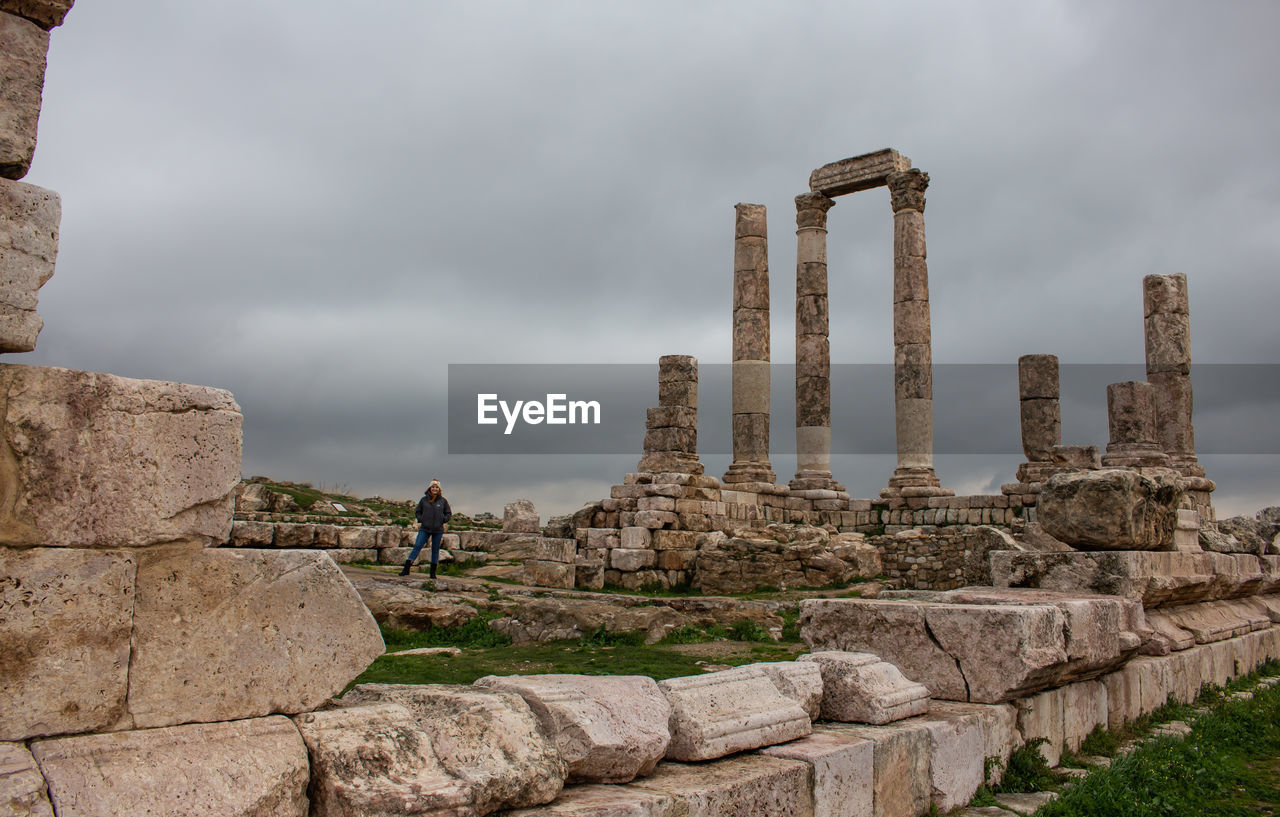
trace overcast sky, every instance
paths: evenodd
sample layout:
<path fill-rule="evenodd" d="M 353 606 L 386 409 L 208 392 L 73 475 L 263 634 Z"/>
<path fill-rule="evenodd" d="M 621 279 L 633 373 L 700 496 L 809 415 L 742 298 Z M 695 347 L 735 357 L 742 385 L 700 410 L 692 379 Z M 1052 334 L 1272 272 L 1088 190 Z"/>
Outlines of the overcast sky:
<path fill-rule="evenodd" d="M 746 201 L 770 208 L 774 361 L 794 360 L 794 195 L 806 190 L 809 171 L 827 162 L 891 145 L 932 176 L 926 211 L 935 362 L 1012 364 L 1024 352 L 1056 353 L 1064 363 L 1142 363 L 1142 275 L 1188 273 L 1195 363 L 1280 362 L 1280 51 L 1280 3 L 1224 2 L 563 3 L 253 1 L 81 0 L 53 36 L 36 160 L 27 180 L 63 195 L 58 272 L 39 294 L 45 326 L 36 352 L 12 360 L 228 387 L 244 409 L 244 471 L 364 493 L 412 498 L 436 475 L 459 510 L 495 510 L 516 496 L 532 497 L 546 516 L 600 497 L 637 462 L 641 427 L 631 456 L 449 456 L 445 409 L 447 363 L 648 363 L 673 352 L 720 364 L 729 360 L 734 203 Z M 884 189 L 841 199 L 829 216 L 833 362 L 891 362 L 891 215 Z M 1280 456 L 1202 455 L 1227 514 L 1280 503 Z M 1022 458 L 1012 454 L 937 458 L 939 476 L 958 492 L 997 491 Z M 874 496 L 892 471 L 893 457 L 837 457 L 835 471 L 857 496 Z M 1068 414 L 1065 442 L 1105 444 L 1105 427 L 1082 439 Z M 858 423 L 858 405 L 833 406 L 834 425 Z M 952 418 L 974 408 L 938 398 L 935 414 Z M 775 405 L 792 401 L 792 384 L 774 380 Z M 792 476 L 795 458 L 777 455 L 780 480 Z M 708 473 L 722 474 L 728 457 L 707 456 Z M 790 419 L 775 418 L 774 434 L 791 439 Z M 1269 428 L 1277 415 L 1266 408 L 1250 421 Z"/>

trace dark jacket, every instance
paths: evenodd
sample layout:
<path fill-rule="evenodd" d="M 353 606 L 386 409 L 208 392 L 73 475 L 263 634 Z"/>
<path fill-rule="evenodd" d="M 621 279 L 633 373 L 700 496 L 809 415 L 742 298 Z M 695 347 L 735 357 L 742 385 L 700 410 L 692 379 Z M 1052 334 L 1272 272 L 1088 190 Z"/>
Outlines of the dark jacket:
<path fill-rule="evenodd" d="M 432 531 L 441 531 L 451 518 L 452 512 L 449 503 L 441 493 L 433 502 L 425 493 L 416 506 L 415 515 L 423 530 Z"/>

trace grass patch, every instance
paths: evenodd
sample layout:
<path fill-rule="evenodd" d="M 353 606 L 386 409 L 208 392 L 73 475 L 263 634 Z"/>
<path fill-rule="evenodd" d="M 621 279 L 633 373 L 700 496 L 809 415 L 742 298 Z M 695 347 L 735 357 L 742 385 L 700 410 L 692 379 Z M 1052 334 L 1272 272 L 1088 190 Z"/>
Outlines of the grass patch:
<path fill-rule="evenodd" d="M 745 620 L 741 620 L 734 623 L 729 629 L 730 638 L 737 641 L 762 642 L 770 642 L 774 640 L 767 630 L 757 622 Z"/>
<path fill-rule="evenodd" d="M 502 647 L 512 644 L 509 637 L 490 628 L 487 623 L 500 615 L 493 612 L 482 612 L 465 624 L 452 628 L 438 627 L 423 631 L 415 631 L 384 628 L 382 632 L 387 651 L 392 652 L 425 647 L 438 647 L 449 646 L 463 648 L 479 648 Z"/>

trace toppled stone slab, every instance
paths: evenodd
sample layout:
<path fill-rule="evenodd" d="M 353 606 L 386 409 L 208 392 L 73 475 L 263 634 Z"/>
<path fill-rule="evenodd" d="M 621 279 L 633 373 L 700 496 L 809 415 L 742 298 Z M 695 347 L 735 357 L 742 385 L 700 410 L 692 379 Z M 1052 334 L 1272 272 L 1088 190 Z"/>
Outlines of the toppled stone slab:
<path fill-rule="evenodd" d="M 860 738 L 873 743 L 873 805 L 871 813 L 875 817 L 916 817 L 928 811 L 932 796 L 931 761 L 931 745 L 928 731 L 919 718 L 882 726 L 869 726 L 846 724 L 820 724 L 814 733 L 847 738 Z"/>
<path fill-rule="evenodd" d="M 431 740 L 432 746 L 445 771 L 474 787 L 474 806 L 483 815 L 499 809 L 534 806 L 551 802 L 561 792 L 568 767 L 551 741 L 540 730 L 536 716 L 521 696 L 507 692 L 452 685 L 405 685 L 361 684 L 343 696 L 344 704 L 398 703 L 411 711 Z"/>
<path fill-rule="evenodd" d="M 230 393 L 219 389 L 54 368 L 0 364 L 0 437 L 10 453 L 0 473 L 0 493 L 9 498 L 0 511 L 0 544 L 108 548 L 139 547 L 176 541 L 222 544 L 230 535 L 234 489 L 240 478 L 241 413 Z"/>
<path fill-rule="evenodd" d="M 865 817 L 873 812 L 873 791 L 874 745 L 870 740 L 844 735 L 815 733 L 803 738 L 760 750 L 766 756 L 802 761 L 810 765 L 813 779 L 814 814 L 826 817 Z"/>
<path fill-rule="evenodd" d="M 13 15 L 0 13 L 0 67 L 6 83 L 0 88 L 0 177 L 7 179 L 20 179 L 28 173 L 34 155 L 48 50 L 50 38 L 48 32 L 32 22 Z"/>
<path fill-rule="evenodd" d="M 1125 468 L 1109 468 L 1098 470 L 1059 474 L 1052 477 L 1043 485 L 1036 507 L 1037 520 L 1047 534 L 1076 548 L 1088 550 L 1151 550 L 1172 548 L 1177 521 L 1177 512 L 1182 496 L 1174 472 L 1167 478 L 1153 478 Z"/>
<path fill-rule="evenodd" d="M 757 755 L 748 755 L 707 764 L 661 763 L 652 776 L 633 783 L 630 787 L 672 796 L 687 809 L 686 813 L 700 817 L 756 817 L 760 815 L 788 815 L 792 817 L 816 817 L 809 779 L 809 766 L 803 762 Z"/>
<path fill-rule="evenodd" d="M 824 691 L 824 683 L 820 668 L 814 664 L 791 661 L 784 662 L 767 662 L 748 665 L 762 670 L 782 695 L 798 703 L 807 713 L 811 721 L 817 720 L 821 713 Z"/>
<path fill-rule="evenodd" d="M 796 702 L 782 695 L 761 669 L 740 667 L 704 675 L 669 679 L 658 684 L 672 705 L 670 724 L 672 739 L 666 755 L 669 759 L 684 761 L 710 760 L 737 752 L 783 742 L 810 734 L 812 727 L 808 715 Z"/>
<path fill-rule="evenodd" d="M 929 710 L 930 696 L 927 688 L 906 678 L 898 668 L 872 654 L 838 651 L 823 651 L 801 656 L 796 660 L 815 663 L 821 670 L 823 692 L 821 714 L 826 720 L 875 724 L 880 725 L 925 713 Z"/>
<path fill-rule="evenodd" d="M 566 787 L 555 801 L 545 806 L 531 809 L 521 809 L 504 813 L 504 817 L 687 817 L 688 809 L 672 795 L 641 790 L 631 786 L 619 786 L 588 784 Z"/>
<path fill-rule="evenodd" d="M 520 695 L 536 715 L 544 733 L 552 739 L 568 767 L 569 782 L 625 783 L 650 773 L 666 753 L 670 738 L 668 724 L 671 714 L 671 706 L 653 678 L 640 676 L 532 675 L 528 676 L 487 676 L 475 682 L 478 687 L 507 691 Z"/>
<path fill-rule="evenodd" d="M 137 590 L 133 616 L 133 652 L 129 674 L 128 706 L 137 727 L 246 718 L 277 712 L 291 714 L 313 709 L 338 693 L 385 649 L 375 621 L 339 568 L 321 551 L 276 551 L 233 549 L 202 549 L 178 546 L 138 552 Z"/>
<path fill-rule="evenodd" d="M 1145 608 L 1218 598 L 1229 588 L 1215 574 L 1215 558 L 1225 565 L 1233 564 L 1235 559 L 1251 560 L 1256 569 L 1258 559 L 1252 556 L 1181 552 L 1115 551 L 1116 552 L 1063 553 L 992 552 L 991 559 L 993 585 L 1000 587 L 1037 588 L 1068 593 L 1087 593 L 1119 596 L 1140 600 Z"/>
<path fill-rule="evenodd" d="M 50 797 L 58 817 L 102 817 L 106 815 L 218 815 L 228 817 L 308 817 L 308 759 L 305 745 L 293 723 L 285 717 L 277 717 L 40 740 L 32 742 L 31 751 L 49 785 Z"/>
<path fill-rule="evenodd" d="M 124 718 L 129 664 L 131 623 L 134 605 L 135 559 L 129 552 L 46 548 L 16 549 L 0 547 L 0 740 L 20 740 L 35 736 L 75 733 L 110 729 Z"/>
<path fill-rule="evenodd" d="M 4 813 L 10 817 L 53 817 L 53 812 L 48 798 L 47 785 L 26 746 L 21 743 L 0 743 L 0 805 L 7 809 Z"/>
<path fill-rule="evenodd" d="M 53 275 L 57 252 L 61 210 L 60 199 L 55 192 L 24 183 L 0 180 L 0 352 L 22 352 L 34 350 L 43 322 L 37 312 L 38 291 Z M 11 24 L 0 18 L 0 41 L 5 47 L 0 49 L 0 65 L 10 61 L 7 38 Z M 0 108 L 0 154 L 5 153 L 3 131 L 7 112 Z M 9 94 L 13 89 L 6 69 L 6 86 L 0 97 Z"/>
<path fill-rule="evenodd" d="M 393 704 L 372 704 L 301 714 L 294 718 L 308 751 L 311 766 L 310 817 L 400 817 L 413 814 L 425 817 L 473 817 L 478 813 L 471 805 L 471 787 L 446 772 L 433 750 L 429 736 L 418 726 L 415 716 L 405 707 Z"/>

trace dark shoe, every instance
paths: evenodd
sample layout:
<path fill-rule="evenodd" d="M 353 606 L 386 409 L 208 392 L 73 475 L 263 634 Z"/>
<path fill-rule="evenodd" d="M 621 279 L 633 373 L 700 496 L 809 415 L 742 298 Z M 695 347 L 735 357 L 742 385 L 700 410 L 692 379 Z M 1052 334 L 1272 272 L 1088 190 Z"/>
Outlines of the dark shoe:
<path fill-rule="evenodd" d="M 412 566 L 412 561 L 406 561 L 402 569 L 399 574 L 401 576 L 409 576 Z"/>
<path fill-rule="evenodd" d="M 430 579 L 434 580 L 436 577 L 436 564 L 432 563 L 430 567 Z"/>

